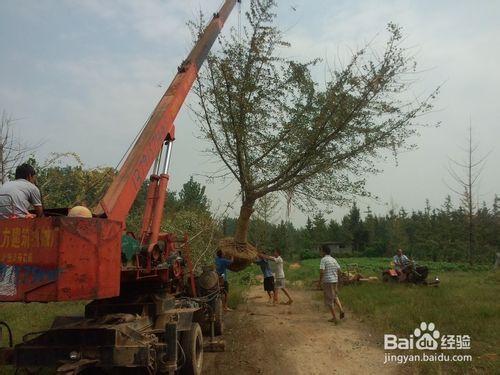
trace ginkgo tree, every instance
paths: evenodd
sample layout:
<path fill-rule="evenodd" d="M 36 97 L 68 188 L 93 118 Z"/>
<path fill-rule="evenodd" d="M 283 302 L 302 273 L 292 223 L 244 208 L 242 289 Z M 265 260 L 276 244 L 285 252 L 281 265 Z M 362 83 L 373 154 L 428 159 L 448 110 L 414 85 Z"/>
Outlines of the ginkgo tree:
<path fill-rule="evenodd" d="M 409 94 L 417 67 L 413 57 L 402 45 L 401 29 L 392 23 L 387 26 L 388 38 L 381 52 L 371 45 L 354 52 L 347 63 L 339 68 L 331 69 L 327 82 L 320 84 L 314 80 L 313 68 L 321 62 L 317 59 L 304 62 L 285 56 L 293 48 L 276 25 L 276 0 L 252 0 L 241 32 L 235 27 L 229 35 L 219 39 L 219 48 L 210 54 L 194 88 L 199 104 L 194 109 L 203 136 L 211 142 L 210 150 L 239 185 L 241 194 L 241 206 L 234 239 L 236 244 L 246 244 L 250 218 L 258 200 L 270 193 L 292 194 L 296 204 L 306 208 L 318 202 L 340 204 L 357 195 L 366 195 L 365 182 L 367 175 L 378 172 L 377 164 L 382 159 L 413 147 L 410 140 L 417 132 L 421 116 L 431 110 L 436 90 L 421 98 Z"/>

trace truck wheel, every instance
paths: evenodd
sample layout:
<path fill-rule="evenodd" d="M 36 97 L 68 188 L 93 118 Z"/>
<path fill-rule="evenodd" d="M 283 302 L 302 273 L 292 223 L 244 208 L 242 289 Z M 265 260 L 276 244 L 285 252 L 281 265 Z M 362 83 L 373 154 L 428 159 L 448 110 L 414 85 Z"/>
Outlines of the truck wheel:
<path fill-rule="evenodd" d="M 192 323 L 190 330 L 183 332 L 181 340 L 181 345 L 185 358 L 185 362 L 180 371 L 181 374 L 186 375 L 199 375 L 202 373 L 203 357 L 203 337 L 200 325 L 197 323 Z"/>
<path fill-rule="evenodd" d="M 223 315 L 223 306 L 222 299 L 220 298 L 219 297 L 215 303 L 214 312 L 215 317 L 214 326 L 214 334 L 217 336 L 223 335 L 224 326 Z"/>

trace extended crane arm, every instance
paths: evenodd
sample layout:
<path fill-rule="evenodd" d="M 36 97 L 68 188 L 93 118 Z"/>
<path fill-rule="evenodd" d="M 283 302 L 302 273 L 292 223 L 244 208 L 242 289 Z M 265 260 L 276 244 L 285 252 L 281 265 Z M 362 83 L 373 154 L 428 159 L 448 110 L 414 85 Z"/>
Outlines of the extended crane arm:
<path fill-rule="evenodd" d="M 159 154 L 168 135 L 173 135 L 174 129 L 173 123 L 196 78 L 197 74 L 230 13 L 238 0 L 226 0 L 224 4 L 208 25 L 186 59 L 179 68 L 178 72 L 167 90 L 157 105 L 146 125 L 127 157 L 122 167 L 104 196 L 94 211 L 95 215 L 104 216 L 113 220 L 124 222 L 142 184 L 155 160 Z"/>

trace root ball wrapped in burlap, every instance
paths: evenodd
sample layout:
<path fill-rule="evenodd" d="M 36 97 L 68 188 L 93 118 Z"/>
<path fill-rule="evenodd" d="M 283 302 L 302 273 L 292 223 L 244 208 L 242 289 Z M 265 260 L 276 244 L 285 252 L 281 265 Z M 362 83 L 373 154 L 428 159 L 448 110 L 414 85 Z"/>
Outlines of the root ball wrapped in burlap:
<path fill-rule="evenodd" d="M 258 251 L 255 247 L 248 243 L 243 244 L 239 243 L 235 243 L 234 238 L 230 237 L 227 237 L 220 240 L 218 246 L 218 250 L 221 250 L 224 257 L 229 258 L 233 257 L 233 262 L 228 268 L 232 271 L 241 271 L 252 263 L 257 260 L 258 256 Z"/>

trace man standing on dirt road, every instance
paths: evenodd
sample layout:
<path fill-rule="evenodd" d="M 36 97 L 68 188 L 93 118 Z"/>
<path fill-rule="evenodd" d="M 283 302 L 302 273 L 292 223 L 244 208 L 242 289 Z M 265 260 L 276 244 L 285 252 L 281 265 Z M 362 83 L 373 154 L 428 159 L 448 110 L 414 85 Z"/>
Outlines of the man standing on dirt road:
<path fill-rule="evenodd" d="M 328 246 L 322 246 L 321 248 L 322 258 L 320 264 L 320 274 L 319 285 L 321 285 L 324 293 L 324 298 L 325 304 L 329 309 L 333 317 L 329 321 L 337 324 L 338 322 L 334 309 L 334 305 L 336 304 L 340 311 L 340 319 L 343 319 L 345 314 L 343 308 L 337 295 L 338 274 L 340 270 L 340 266 L 336 260 L 330 255 L 331 251 Z"/>
<path fill-rule="evenodd" d="M 285 276 L 283 268 L 284 263 L 281 256 L 281 252 L 279 249 L 275 249 L 274 257 L 263 254 L 260 255 L 266 259 L 271 260 L 276 263 L 276 268 L 274 284 L 275 287 L 274 292 L 275 298 L 275 302 L 278 303 L 279 301 L 279 292 L 281 289 L 286 296 L 287 296 L 288 300 L 285 304 L 290 305 L 293 303 L 293 299 L 291 297 L 289 293 L 285 288 Z"/>
<path fill-rule="evenodd" d="M 269 297 L 268 303 L 275 305 L 277 301 L 275 292 L 275 288 L 274 277 L 271 269 L 269 263 L 269 259 L 273 258 L 265 254 L 261 253 L 259 255 L 259 260 L 255 262 L 261 268 L 264 278 L 264 289 L 267 293 Z"/>
<path fill-rule="evenodd" d="M 233 258 L 229 259 L 224 258 L 221 250 L 218 250 L 216 254 L 215 263 L 216 267 L 216 271 L 219 276 L 223 281 L 222 295 L 223 303 L 223 307 L 224 311 L 231 311 L 227 304 L 228 298 L 229 287 L 227 279 L 227 270 L 228 266 L 232 264 L 234 260 Z"/>

